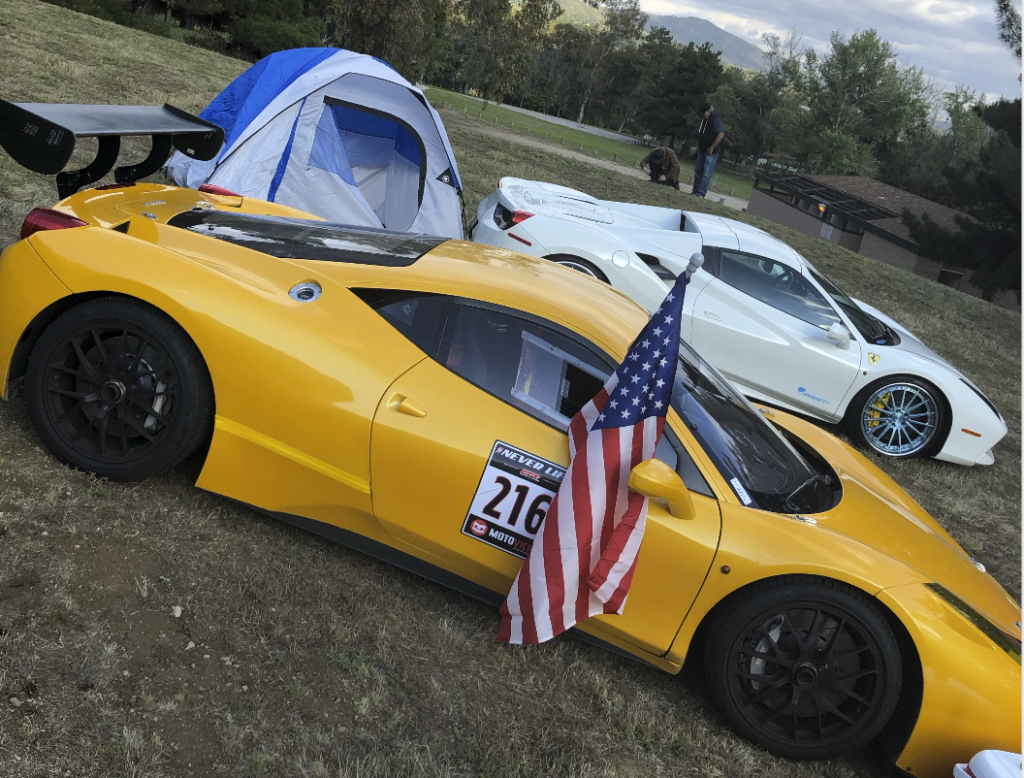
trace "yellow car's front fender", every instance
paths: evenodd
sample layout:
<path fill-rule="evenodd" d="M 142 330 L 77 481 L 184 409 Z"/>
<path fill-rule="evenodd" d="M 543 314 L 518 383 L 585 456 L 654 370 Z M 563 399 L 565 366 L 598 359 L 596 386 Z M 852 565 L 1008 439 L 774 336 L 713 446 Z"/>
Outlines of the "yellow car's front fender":
<path fill-rule="evenodd" d="M 908 741 L 895 761 L 900 768 L 915 776 L 949 776 L 953 764 L 968 762 L 977 751 L 992 749 L 1019 752 L 1021 747 L 1021 664 L 1014 658 L 938 595 L 925 586 L 915 584 L 888 589 L 878 594 L 878 600 L 891 610 L 909 632 L 920 658 L 923 686 L 920 711 Z"/>
<path fill-rule="evenodd" d="M 698 628 L 712 610 L 752 584 L 769 579 L 800 575 L 840 581 L 871 596 L 889 587 L 928 580 L 917 572 L 853 539 L 812 522 L 799 520 L 791 516 L 758 511 L 722 502 L 722 534 L 719 549 L 707 578 L 670 651 L 670 657 L 680 664 L 685 660 L 691 642 Z"/>

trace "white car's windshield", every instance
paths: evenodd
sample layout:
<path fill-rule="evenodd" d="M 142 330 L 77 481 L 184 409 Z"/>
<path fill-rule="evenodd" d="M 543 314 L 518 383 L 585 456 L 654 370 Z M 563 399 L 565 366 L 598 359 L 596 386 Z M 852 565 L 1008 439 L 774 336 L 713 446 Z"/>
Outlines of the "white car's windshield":
<path fill-rule="evenodd" d="M 853 300 L 830 281 L 814 270 L 808 267 L 808 272 L 813 278 L 848 315 L 865 339 L 871 342 L 887 345 L 890 339 L 890 331 L 888 327 L 877 319 L 864 311 Z"/>
<path fill-rule="evenodd" d="M 672 402 L 672 406 L 744 503 L 765 510 L 790 513 L 822 511 L 830 507 L 833 496 L 829 476 L 815 468 L 713 368 L 687 344 L 681 341 Z"/>

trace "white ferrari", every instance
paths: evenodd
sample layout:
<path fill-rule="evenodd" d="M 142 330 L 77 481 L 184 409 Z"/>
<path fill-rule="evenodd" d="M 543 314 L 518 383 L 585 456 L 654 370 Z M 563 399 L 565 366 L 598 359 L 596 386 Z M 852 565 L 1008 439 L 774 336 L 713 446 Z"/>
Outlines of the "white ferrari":
<path fill-rule="evenodd" d="M 753 399 L 833 423 L 844 423 L 853 437 L 880 454 L 897 458 L 927 456 L 964 465 L 993 464 L 992 448 L 1008 430 L 995 406 L 974 384 L 901 325 L 870 306 L 848 297 L 792 248 L 759 229 L 734 220 L 694 212 L 599 200 L 563 186 L 505 177 L 481 204 L 469 232 L 474 241 L 543 257 L 607 283 L 653 312 L 695 251 L 704 254 L 704 267 L 692 276 L 686 296 L 682 336 Z"/>

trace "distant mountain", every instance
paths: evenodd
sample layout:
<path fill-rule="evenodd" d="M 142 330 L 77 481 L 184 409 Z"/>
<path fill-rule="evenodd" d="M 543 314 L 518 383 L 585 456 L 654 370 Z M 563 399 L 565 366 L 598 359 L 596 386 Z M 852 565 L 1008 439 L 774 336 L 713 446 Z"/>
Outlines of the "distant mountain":
<path fill-rule="evenodd" d="M 723 62 L 750 70 L 764 70 L 761 49 L 703 19 L 694 17 L 649 15 L 647 30 L 655 26 L 666 27 L 677 42 L 684 44 L 693 42 L 698 45 L 709 41 L 715 50 L 721 51 Z M 602 11 L 581 0 L 558 0 L 563 12 L 555 21 L 556 24 L 572 24 L 582 26 L 599 26 L 604 23 Z"/>
<path fill-rule="evenodd" d="M 668 28 L 674 40 L 685 45 L 691 42 L 698 46 L 709 41 L 714 49 L 722 52 L 722 61 L 735 66 L 750 70 L 764 70 L 762 50 L 741 38 L 729 33 L 706 20 L 696 17 L 650 15 L 647 26 L 648 30 L 656 26 Z M 566 0 L 560 0 L 565 9 Z"/>

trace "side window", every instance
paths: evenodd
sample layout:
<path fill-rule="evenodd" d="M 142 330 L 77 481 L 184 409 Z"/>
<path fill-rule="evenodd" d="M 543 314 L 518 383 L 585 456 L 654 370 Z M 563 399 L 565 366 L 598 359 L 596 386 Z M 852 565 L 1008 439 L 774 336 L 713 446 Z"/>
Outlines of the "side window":
<path fill-rule="evenodd" d="M 800 273 L 784 264 L 765 258 L 724 249 L 720 253 L 718 277 L 726 283 L 760 301 L 806 322 L 826 330 L 834 323 L 841 321 L 830 304 Z"/>
<path fill-rule="evenodd" d="M 378 312 L 383 318 L 403 335 L 430 356 L 434 357 L 451 302 L 451 296 L 416 292 L 370 289 L 356 289 L 351 290 Z"/>
<path fill-rule="evenodd" d="M 702 266 L 702 270 L 716 277 L 719 277 L 720 254 L 722 250 L 718 247 L 703 245 L 701 251 L 704 258 L 704 263 Z"/>
<path fill-rule="evenodd" d="M 571 419 L 601 388 L 614 369 L 604 357 L 557 330 L 505 311 L 460 304 L 454 304 L 438 356 L 439 361 L 455 373 L 500 399 L 559 429 L 566 430 Z"/>
<path fill-rule="evenodd" d="M 670 428 L 666 426 L 658 444 L 655 454 L 656 458 L 673 468 L 682 479 L 687 488 L 691 491 L 713 498 L 715 495 L 698 469 L 687 451 Z"/>

